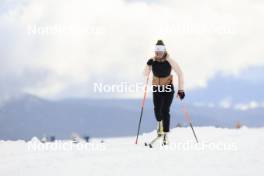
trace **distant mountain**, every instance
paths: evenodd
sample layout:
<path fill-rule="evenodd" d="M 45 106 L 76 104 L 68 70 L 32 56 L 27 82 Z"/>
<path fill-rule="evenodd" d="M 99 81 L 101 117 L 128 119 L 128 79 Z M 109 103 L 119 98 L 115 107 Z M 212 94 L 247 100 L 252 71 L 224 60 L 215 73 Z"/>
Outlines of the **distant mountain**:
<path fill-rule="evenodd" d="M 135 135 L 137 128 L 140 112 L 140 106 L 141 100 L 135 99 L 67 99 L 56 101 L 45 100 L 31 95 L 25 95 L 8 101 L 0 107 L 0 139 L 29 139 L 33 136 L 54 135 L 58 138 L 68 138 L 72 132 L 76 132 L 82 135 L 89 135 L 92 137 L 101 137 L 128 136 Z M 231 109 L 199 107 L 188 104 L 188 108 L 194 124 L 195 125 L 203 126 L 214 125 L 222 127 L 233 127 L 238 120 L 243 124 L 252 127 L 264 126 L 264 109 L 260 108 L 244 111 L 240 111 Z M 141 132 L 149 132 L 156 128 L 156 123 L 154 118 L 152 100 L 147 100 L 145 107 L 142 124 Z M 172 122 L 171 126 L 174 127 L 179 123 L 187 125 L 185 121 L 178 101 L 174 101 L 171 114 Z"/>

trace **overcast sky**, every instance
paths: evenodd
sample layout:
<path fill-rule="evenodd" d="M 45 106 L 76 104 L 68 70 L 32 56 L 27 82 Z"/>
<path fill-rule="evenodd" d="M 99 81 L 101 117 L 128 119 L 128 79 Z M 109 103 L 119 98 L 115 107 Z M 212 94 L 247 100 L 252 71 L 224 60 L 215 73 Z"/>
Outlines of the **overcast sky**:
<path fill-rule="evenodd" d="M 153 48 L 157 39 L 163 39 L 169 53 L 182 67 L 184 74 L 187 90 L 192 90 L 202 87 L 206 87 L 208 80 L 218 74 L 242 76 L 241 71 L 247 67 L 264 65 L 263 43 L 264 39 L 264 2 L 260 0 L 204 0 L 200 1 L 192 0 L 157 0 L 153 1 L 127 0 L 55 0 L 0 0 L 0 7 L 0 97 L 3 99 L 15 94 L 28 93 L 48 98 L 83 97 L 95 96 L 92 90 L 94 82 L 113 83 L 127 82 L 132 83 L 144 81 L 142 70 L 148 59 L 153 56 Z M 142 92 L 138 92 L 134 97 L 142 96 Z"/>

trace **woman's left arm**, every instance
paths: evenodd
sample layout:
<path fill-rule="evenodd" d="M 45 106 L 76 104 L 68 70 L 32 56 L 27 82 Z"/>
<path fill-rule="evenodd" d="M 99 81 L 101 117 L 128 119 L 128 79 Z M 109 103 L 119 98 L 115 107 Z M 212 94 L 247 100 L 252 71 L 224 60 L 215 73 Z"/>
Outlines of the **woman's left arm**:
<path fill-rule="evenodd" d="M 184 91 L 184 80 L 183 73 L 179 65 L 176 61 L 169 57 L 167 59 L 170 64 L 172 68 L 176 73 L 178 77 L 178 90 L 180 91 Z"/>

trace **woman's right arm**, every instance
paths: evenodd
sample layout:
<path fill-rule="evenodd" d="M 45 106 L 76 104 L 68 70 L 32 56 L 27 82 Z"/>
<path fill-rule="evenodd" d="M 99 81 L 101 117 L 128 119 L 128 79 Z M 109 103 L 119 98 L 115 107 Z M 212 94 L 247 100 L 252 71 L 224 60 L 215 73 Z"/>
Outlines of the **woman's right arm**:
<path fill-rule="evenodd" d="M 150 73 L 151 71 L 151 66 L 147 65 L 146 64 L 143 72 L 143 75 L 147 77 Z"/>
<path fill-rule="evenodd" d="M 144 77 L 145 75 L 147 78 L 150 73 L 152 69 L 152 65 L 153 59 L 149 59 L 147 62 L 147 64 L 145 66 L 143 73 Z"/>

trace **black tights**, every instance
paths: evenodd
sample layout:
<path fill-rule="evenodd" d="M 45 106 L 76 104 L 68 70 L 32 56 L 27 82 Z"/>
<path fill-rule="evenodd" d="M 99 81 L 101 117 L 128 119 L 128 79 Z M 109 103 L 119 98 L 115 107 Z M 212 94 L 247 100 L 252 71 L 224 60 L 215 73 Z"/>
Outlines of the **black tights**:
<path fill-rule="evenodd" d="M 169 132 L 170 128 L 170 107 L 173 100 L 174 94 L 174 90 L 170 92 L 153 92 L 153 96 L 154 110 L 155 116 L 157 121 L 161 121 L 162 119 L 163 125 L 163 131 L 165 132 Z"/>

